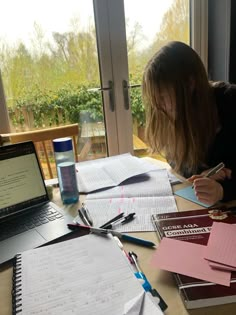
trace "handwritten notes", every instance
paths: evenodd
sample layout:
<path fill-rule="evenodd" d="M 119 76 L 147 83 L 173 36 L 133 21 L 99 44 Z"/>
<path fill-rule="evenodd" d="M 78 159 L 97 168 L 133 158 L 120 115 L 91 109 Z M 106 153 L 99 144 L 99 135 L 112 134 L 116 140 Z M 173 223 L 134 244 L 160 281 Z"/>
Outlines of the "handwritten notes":
<path fill-rule="evenodd" d="M 126 309 L 126 314 L 132 314 L 131 309 L 139 307 L 139 312 L 135 314 L 162 314 L 161 310 L 152 302 L 147 295 L 143 300 L 144 290 L 134 275 L 126 258 L 111 236 L 106 237 L 91 234 L 83 237 L 52 245 L 27 251 L 21 254 L 21 292 L 22 314 L 27 315 L 38 314 L 42 315 L 51 314 L 74 314 L 95 315 L 99 314 L 108 315 L 119 315 L 124 313 L 124 309 Z M 140 299 L 147 302 L 140 304 Z"/>
<path fill-rule="evenodd" d="M 76 166 L 78 170 L 77 175 L 78 187 L 80 192 L 84 192 L 86 193 L 100 189 L 116 186 L 125 180 L 131 177 L 146 173 L 150 171 L 158 169 L 156 165 L 148 162 L 143 159 L 138 158 L 127 153 L 128 154 L 123 154 L 105 158 L 77 163 Z"/>
<path fill-rule="evenodd" d="M 122 225 L 118 223 L 115 227 L 116 230 L 121 232 L 142 231 L 154 231 L 154 227 L 151 221 L 151 214 L 154 214 L 166 212 L 176 212 L 177 208 L 169 180 L 168 175 L 166 170 L 160 169 L 161 170 L 151 171 L 147 174 L 140 175 L 129 179 L 124 183 L 116 187 L 93 193 L 88 194 L 86 201 L 86 205 L 89 210 L 94 222 L 94 226 L 100 226 L 123 211 L 126 215 L 133 212 L 136 213 L 135 219 L 127 224 Z"/>

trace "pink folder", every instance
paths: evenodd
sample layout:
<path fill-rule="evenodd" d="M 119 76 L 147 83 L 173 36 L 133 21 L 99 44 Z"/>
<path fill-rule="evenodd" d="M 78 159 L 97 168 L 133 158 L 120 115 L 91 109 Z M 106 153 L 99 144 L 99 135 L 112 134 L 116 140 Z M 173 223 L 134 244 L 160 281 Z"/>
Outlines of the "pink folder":
<path fill-rule="evenodd" d="M 231 272 L 229 271 L 214 269 L 209 266 L 208 261 L 203 258 L 205 246 L 188 242 L 181 241 L 175 239 L 163 238 L 160 243 L 152 258 L 151 264 L 161 269 L 185 275 L 199 279 L 219 284 L 226 286 L 230 286 Z"/>
<path fill-rule="evenodd" d="M 236 268 L 236 225 L 219 222 L 214 222 L 211 231 L 206 249 L 204 253 L 204 258 L 214 262 L 219 263 L 230 266 Z"/>

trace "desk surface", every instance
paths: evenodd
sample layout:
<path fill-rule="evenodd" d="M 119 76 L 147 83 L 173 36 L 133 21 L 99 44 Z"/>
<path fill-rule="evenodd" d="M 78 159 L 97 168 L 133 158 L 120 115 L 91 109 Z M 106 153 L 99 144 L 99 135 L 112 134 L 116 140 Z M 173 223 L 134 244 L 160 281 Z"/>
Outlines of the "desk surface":
<path fill-rule="evenodd" d="M 236 303 L 192 310 L 186 310 L 178 293 L 177 288 L 170 272 L 165 271 L 152 267 L 149 263 L 153 253 L 153 249 L 142 247 L 134 244 L 124 243 L 124 246 L 127 251 L 131 250 L 137 253 L 140 265 L 143 271 L 154 288 L 156 288 L 161 295 L 168 304 L 168 308 L 165 313 L 167 315 L 207 315 L 236 314 Z M 0 268 L 0 315 L 8 315 L 12 314 L 11 304 L 12 272 L 11 263 L 3 268 Z M 200 206 L 175 195 L 178 210 L 181 211 L 192 210 L 201 208 Z M 138 232 L 131 234 L 147 239 L 156 243 L 159 241 L 155 232 Z M 60 206 L 62 206 L 59 190 L 55 188 L 53 197 L 54 201 Z M 73 205 L 70 209 L 68 207 L 64 210 L 73 212 L 77 209 L 78 205 Z M 174 190 L 181 188 L 184 184 L 181 184 L 173 186 Z M 81 203 L 85 197 L 81 196 L 80 201 Z"/>

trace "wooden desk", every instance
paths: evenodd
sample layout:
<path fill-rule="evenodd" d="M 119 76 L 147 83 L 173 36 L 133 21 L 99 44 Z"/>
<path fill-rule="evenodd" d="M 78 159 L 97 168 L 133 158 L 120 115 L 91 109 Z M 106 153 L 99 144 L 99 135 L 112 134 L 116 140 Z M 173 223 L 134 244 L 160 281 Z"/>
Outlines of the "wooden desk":
<path fill-rule="evenodd" d="M 154 288 L 156 288 L 168 305 L 168 308 L 165 313 L 167 315 L 221 315 L 223 314 L 232 315 L 236 314 L 236 303 L 192 310 L 186 310 L 179 295 L 177 288 L 170 272 L 165 271 L 152 267 L 149 263 L 153 253 L 153 249 L 142 247 L 134 244 L 124 243 L 124 246 L 127 251 L 132 250 L 138 255 L 140 266 Z M 12 314 L 11 304 L 12 272 L 11 264 L 8 264 L 7 266 L 0 268 L 0 315 L 8 315 Z M 176 201 L 179 211 L 184 211 L 189 210 L 200 209 L 200 206 L 191 202 L 176 196 Z M 155 232 L 140 232 L 131 234 L 147 239 L 156 243 L 159 241 Z M 59 190 L 55 188 L 54 193 L 54 201 L 60 206 L 62 206 Z M 75 215 L 78 205 L 64 207 L 65 211 Z M 185 184 L 181 184 L 173 186 L 174 191 L 175 190 L 180 188 Z M 81 195 L 80 198 L 80 202 L 83 202 L 85 196 Z"/>

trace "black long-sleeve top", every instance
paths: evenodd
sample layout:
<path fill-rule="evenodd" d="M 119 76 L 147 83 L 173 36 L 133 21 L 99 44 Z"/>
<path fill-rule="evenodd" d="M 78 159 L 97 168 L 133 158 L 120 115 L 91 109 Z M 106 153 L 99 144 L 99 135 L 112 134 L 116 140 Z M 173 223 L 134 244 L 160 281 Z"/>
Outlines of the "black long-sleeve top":
<path fill-rule="evenodd" d="M 221 182 L 224 192 L 223 201 L 236 200 L 236 85 L 228 84 L 225 83 L 218 86 L 214 87 L 215 101 L 218 111 L 218 114 L 220 122 L 221 128 L 217 134 L 214 142 L 208 153 L 207 163 L 210 168 L 215 166 L 222 161 L 225 165 L 225 167 L 231 169 L 232 173 L 231 175 L 231 179 L 227 179 Z"/>

